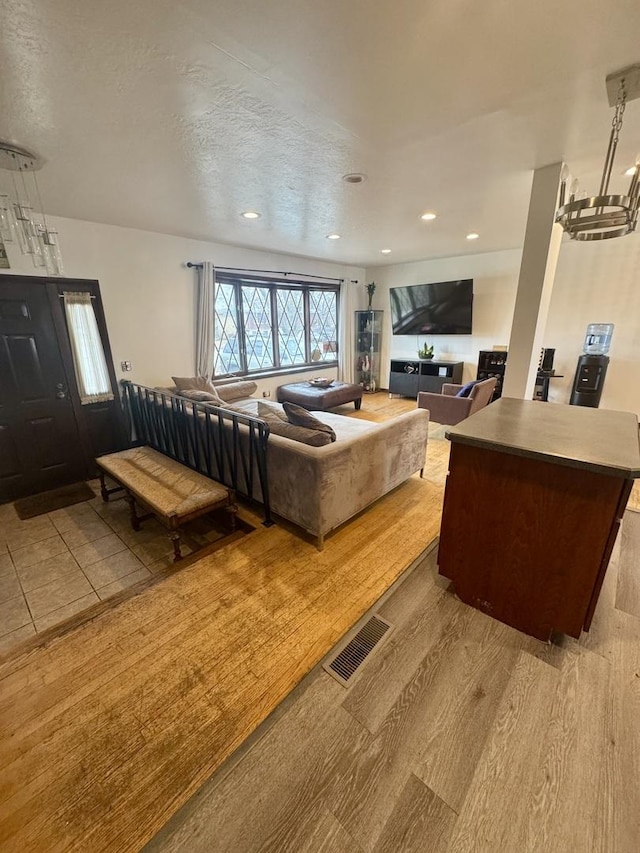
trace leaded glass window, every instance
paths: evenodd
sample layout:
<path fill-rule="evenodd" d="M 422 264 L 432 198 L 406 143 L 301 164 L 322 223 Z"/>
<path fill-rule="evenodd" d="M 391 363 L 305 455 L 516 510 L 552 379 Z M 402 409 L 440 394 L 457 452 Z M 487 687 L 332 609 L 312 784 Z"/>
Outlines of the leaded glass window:
<path fill-rule="evenodd" d="M 329 365 L 337 363 L 338 317 L 339 286 L 276 279 L 260 280 L 256 277 L 218 274 L 216 278 L 214 327 L 215 331 L 214 375 L 263 373 L 318 364 Z"/>

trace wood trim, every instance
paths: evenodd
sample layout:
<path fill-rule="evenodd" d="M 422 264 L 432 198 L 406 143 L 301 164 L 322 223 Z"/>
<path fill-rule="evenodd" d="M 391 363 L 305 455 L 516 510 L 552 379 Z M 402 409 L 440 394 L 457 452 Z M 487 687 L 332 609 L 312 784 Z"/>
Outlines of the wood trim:
<path fill-rule="evenodd" d="M 67 378 L 67 386 L 75 418 L 77 424 L 84 461 L 85 477 L 89 478 L 91 448 L 86 421 L 81 407 L 71 349 L 62 305 L 58 295 L 57 283 L 46 281 L 46 288 L 53 322 Z"/>
<path fill-rule="evenodd" d="M 593 592 L 586 611 L 584 623 L 584 630 L 589 631 L 610 559 L 621 524 L 625 509 L 634 485 L 634 480 L 627 479 L 622 481 L 619 503 L 616 510 L 615 517 L 603 553 L 602 559 L 594 585 Z"/>
<path fill-rule="evenodd" d="M 91 410 L 92 406 L 100 406 L 105 404 L 98 403 L 82 405 L 78 394 L 67 325 L 65 315 L 60 297 L 69 287 L 69 282 L 73 283 L 74 290 L 78 292 L 89 292 L 93 298 L 93 306 L 104 352 L 114 397 L 112 404 L 115 409 L 116 417 L 118 443 L 125 447 L 129 443 L 124 424 L 124 417 L 121 398 L 119 392 L 120 386 L 116 376 L 115 369 L 99 282 L 98 280 L 67 279 L 55 279 L 56 299 L 58 306 L 58 315 L 61 321 L 60 337 L 64 339 L 63 345 L 68 353 L 72 368 L 74 394 L 81 421 L 85 421 L 85 410 Z M 89 460 L 91 477 L 93 475 L 92 467 L 93 457 L 91 445 L 89 440 Z"/>

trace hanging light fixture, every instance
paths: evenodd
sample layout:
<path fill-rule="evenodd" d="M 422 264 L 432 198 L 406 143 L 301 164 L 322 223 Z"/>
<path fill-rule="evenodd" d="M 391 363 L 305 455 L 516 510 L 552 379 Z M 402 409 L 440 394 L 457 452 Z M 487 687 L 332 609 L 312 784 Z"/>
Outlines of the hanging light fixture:
<path fill-rule="evenodd" d="M 0 239 L 6 243 L 17 243 L 22 253 L 31 256 L 34 266 L 44 268 L 51 275 L 64 275 L 57 231 L 49 226 L 42 203 L 36 173 L 42 166 L 42 160 L 32 153 L 11 143 L 0 141 L 0 169 L 11 173 L 11 192 L 0 191 Z M 38 212 L 34 211 L 33 204 L 37 204 Z M 33 188 L 30 194 L 29 185 Z"/>
<path fill-rule="evenodd" d="M 614 163 L 620 131 L 627 102 L 640 96 L 640 65 L 635 65 L 606 77 L 609 105 L 616 107 L 598 195 L 590 197 L 583 193 L 578 194 L 578 182 L 574 179 L 569 186 L 569 200 L 565 201 L 569 176 L 567 166 L 563 167 L 561 177 L 559 207 L 554 218 L 573 239 L 584 241 L 604 240 L 625 235 L 635 231 L 640 203 L 640 153 L 636 159 L 627 194 L 609 194 L 609 185 Z"/>

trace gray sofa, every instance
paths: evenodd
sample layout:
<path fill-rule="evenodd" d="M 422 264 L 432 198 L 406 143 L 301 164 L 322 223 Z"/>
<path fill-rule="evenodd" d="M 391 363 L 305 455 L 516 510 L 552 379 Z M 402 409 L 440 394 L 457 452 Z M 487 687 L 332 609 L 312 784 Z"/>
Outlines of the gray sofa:
<path fill-rule="evenodd" d="M 328 412 L 313 412 L 316 417 L 333 428 L 336 434 L 336 442 L 316 448 L 272 433 L 269 437 L 267 464 L 271 506 L 273 512 L 294 523 L 316 538 L 318 547 L 322 548 L 325 535 L 395 488 L 424 467 L 425 463 L 429 418 L 429 411 L 417 409 L 381 423 L 376 423 Z M 257 416 L 257 399 L 234 401 L 233 408 Z"/>
<path fill-rule="evenodd" d="M 272 432 L 269 436 L 267 454 L 267 474 L 271 511 L 292 522 L 316 538 L 318 548 L 322 549 L 325 535 L 392 490 L 424 467 L 428 433 L 429 411 L 417 409 L 381 423 L 377 423 L 328 412 L 313 412 L 316 417 L 335 431 L 336 441 L 317 448 Z M 224 408 L 258 418 L 258 404 L 263 401 L 253 397 L 243 397 L 224 404 Z M 253 486 L 252 497 L 258 501 L 262 498 L 257 477 Z M 169 394 L 181 396 L 181 392 L 173 388 L 158 389 Z M 269 401 L 269 405 L 282 411 L 280 404 Z M 216 383 L 216 387 L 221 388 L 223 383 Z"/>

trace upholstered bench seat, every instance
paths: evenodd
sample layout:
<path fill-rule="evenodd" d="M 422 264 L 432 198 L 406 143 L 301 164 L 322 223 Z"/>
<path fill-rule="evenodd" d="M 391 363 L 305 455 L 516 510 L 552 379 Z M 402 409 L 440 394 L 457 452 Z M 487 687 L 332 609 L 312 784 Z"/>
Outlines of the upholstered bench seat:
<path fill-rule="evenodd" d="M 174 560 L 181 559 L 180 540 L 177 527 L 214 509 L 223 508 L 228 513 L 230 528 L 234 529 L 236 508 L 232 491 L 220 484 L 149 447 L 144 446 L 106 455 L 95 459 L 99 469 L 103 500 L 108 501 L 110 494 L 123 488 L 130 506 L 132 527 L 138 531 L 141 522 L 150 516 L 137 516 L 136 499 L 145 505 L 169 531 L 174 547 Z M 105 474 L 117 482 L 118 488 L 108 490 L 104 478 Z"/>
<path fill-rule="evenodd" d="M 329 387 L 312 386 L 309 382 L 296 383 L 279 386 L 277 390 L 277 399 L 279 403 L 288 402 L 294 403 L 308 410 L 315 411 L 324 411 L 353 401 L 356 409 L 360 409 L 363 392 L 363 386 L 339 381 L 334 381 Z"/>

